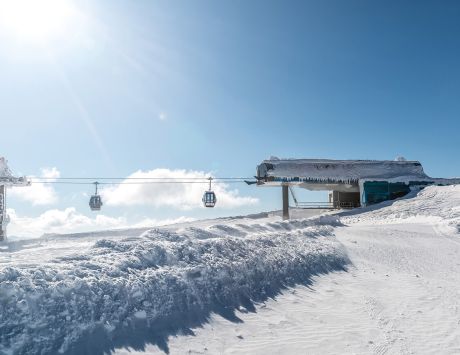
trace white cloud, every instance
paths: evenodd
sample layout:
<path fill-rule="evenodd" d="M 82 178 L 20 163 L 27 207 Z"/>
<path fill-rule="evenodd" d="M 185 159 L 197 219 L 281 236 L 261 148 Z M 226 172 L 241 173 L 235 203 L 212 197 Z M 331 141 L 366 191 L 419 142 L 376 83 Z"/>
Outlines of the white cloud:
<path fill-rule="evenodd" d="M 60 234 L 84 232 L 98 230 L 102 230 L 122 228 L 134 228 L 151 227 L 177 223 L 189 222 L 194 220 L 193 218 L 181 217 L 174 219 L 157 220 L 147 218 L 133 224 L 129 224 L 125 217 L 119 217 L 115 218 L 99 214 L 93 217 L 89 217 L 80 213 L 72 206 L 63 210 L 53 209 L 45 212 L 37 217 L 33 217 L 19 216 L 14 209 L 8 209 L 8 213 L 11 219 L 8 229 L 9 235 L 20 237 L 38 237 L 46 233 L 56 233 Z"/>
<path fill-rule="evenodd" d="M 10 196 L 18 198 L 24 201 L 30 202 L 34 205 L 49 205 L 54 204 L 58 202 L 58 197 L 56 192 L 50 183 L 36 182 L 32 182 L 31 186 L 24 187 L 20 187 L 12 188 L 9 192 Z M 47 178 L 47 181 L 51 182 L 55 181 L 55 179 L 60 177 L 60 171 L 55 167 L 51 168 L 41 168 L 41 178 Z M 32 180 L 33 180 L 34 176 L 31 176 Z"/>
<path fill-rule="evenodd" d="M 160 112 L 158 115 L 159 120 L 163 121 L 167 119 L 167 114 L 164 112 Z"/>
<path fill-rule="evenodd" d="M 56 167 L 48 168 L 47 169 L 46 167 L 41 169 L 42 172 L 41 177 L 46 178 L 55 179 L 60 177 L 60 172 Z"/>
<path fill-rule="evenodd" d="M 177 183 L 139 184 L 122 184 L 112 187 L 105 188 L 101 192 L 106 204 L 110 206 L 147 205 L 158 207 L 173 207 L 184 210 L 200 207 L 202 206 L 201 198 L 204 192 L 208 187 L 207 181 L 202 183 L 187 183 L 181 184 Z M 238 189 L 230 189 L 230 185 L 223 183 L 213 183 L 213 188 L 217 197 L 217 206 L 224 208 L 234 208 L 259 203 L 257 198 L 240 196 Z M 177 178 L 193 182 L 196 178 L 205 179 L 210 175 L 203 172 L 195 171 L 160 169 L 148 171 L 138 171 L 129 176 L 129 178 Z M 126 180 L 123 182 L 133 182 L 133 180 Z M 138 182 L 143 180 L 135 180 Z"/>

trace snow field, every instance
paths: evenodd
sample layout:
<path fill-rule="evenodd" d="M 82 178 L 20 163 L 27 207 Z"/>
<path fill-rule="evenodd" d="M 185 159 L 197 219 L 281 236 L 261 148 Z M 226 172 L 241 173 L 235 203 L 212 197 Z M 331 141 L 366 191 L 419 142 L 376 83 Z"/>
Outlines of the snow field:
<path fill-rule="evenodd" d="M 312 287 L 297 286 L 258 306 L 256 313 L 238 314 L 243 323 L 232 323 L 215 314 L 202 328 L 193 329 L 193 334 L 169 337 L 168 345 L 172 354 L 307 354 L 460 354 L 460 234 L 458 228 L 460 186 L 432 187 L 425 189 L 412 197 L 382 204 L 369 208 L 346 212 L 340 215 L 341 223 L 334 230 L 335 237 L 345 248 L 351 263 L 346 272 L 337 272 L 314 276 Z M 163 353 L 157 346 L 151 345 L 144 349 L 116 349 L 116 355 L 155 354 Z"/>
<path fill-rule="evenodd" d="M 208 320 L 212 312 L 237 322 L 234 310 L 253 311 L 255 302 L 263 301 L 279 293 L 282 289 L 300 283 L 309 285 L 312 276 L 334 270 L 344 270 L 349 261 L 343 249 L 333 236 L 333 229 L 338 223 L 335 217 L 321 217 L 314 219 L 283 222 L 219 224 L 201 228 L 191 227 L 173 231 L 158 229 L 149 231 L 140 236 L 121 239 L 100 239 L 89 248 L 42 262 L 7 266 L 0 271 L 0 353 L 22 354 L 31 353 L 100 353 L 127 346 L 142 348 L 147 342 L 156 343 L 166 351 L 167 346 L 164 340 L 168 335 L 183 332 Z"/>
<path fill-rule="evenodd" d="M 406 198 L 372 207 L 316 218 L 278 222 L 277 217 L 261 216 L 202 221 L 148 231 L 139 237 L 126 232 L 124 238 L 118 234 L 57 236 L 7 244 L 0 258 L 0 354 L 57 353 L 81 354 L 116 353 L 177 353 L 276 354 L 297 353 L 454 354 L 460 352 L 460 287 L 460 233 L 460 186 L 431 186 Z"/>

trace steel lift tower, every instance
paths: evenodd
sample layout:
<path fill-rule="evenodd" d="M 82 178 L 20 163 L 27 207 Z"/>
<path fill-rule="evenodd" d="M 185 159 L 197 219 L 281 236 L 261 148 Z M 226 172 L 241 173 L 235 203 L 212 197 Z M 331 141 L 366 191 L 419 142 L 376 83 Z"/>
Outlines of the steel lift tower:
<path fill-rule="evenodd" d="M 7 225 L 9 221 L 9 217 L 6 211 L 6 191 L 7 187 L 22 186 L 28 186 L 32 183 L 25 177 L 14 177 L 11 172 L 7 165 L 7 161 L 4 157 L 0 157 L 0 241 L 5 240 L 7 236 L 6 229 Z"/>

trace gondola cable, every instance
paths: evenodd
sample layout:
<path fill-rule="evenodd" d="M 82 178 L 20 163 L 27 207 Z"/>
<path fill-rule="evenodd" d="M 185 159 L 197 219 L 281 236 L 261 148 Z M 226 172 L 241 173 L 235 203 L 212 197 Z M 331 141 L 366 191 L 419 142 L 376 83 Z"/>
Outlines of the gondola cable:
<path fill-rule="evenodd" d="M 35 177 L 30 179 L 32 182 L 44 184 L 86 185 L 93 184 L 95 185 L 95 194 L 90 197 L 89 205 L 92 211 L 100 211 L 103 204 L 102 202 L 102 198 L 98 193 L 98 185 L 117 185 L 172 184 L 201 184 L 209 182 L 209 189 L 204 194 L 202 200 L 204 206 L 210 208 L 214 207 L 217 201 L 216 193 L 212 189 L 212 181 L 216 179 L 215 183 L 222 183 L 226 184 L 231 183 L 244 183 L 249 184 L 248 178 L 234 177 L 210 177 L 206 178 L 190 177 L 128 177 L 124 178 L 110 177 L 100 177 L 96 178 L 92 177 L 59 177 L 55 178 L 47 177 Z M 115 180 L 122 180 L 120 181 L 113 181 Z"/>

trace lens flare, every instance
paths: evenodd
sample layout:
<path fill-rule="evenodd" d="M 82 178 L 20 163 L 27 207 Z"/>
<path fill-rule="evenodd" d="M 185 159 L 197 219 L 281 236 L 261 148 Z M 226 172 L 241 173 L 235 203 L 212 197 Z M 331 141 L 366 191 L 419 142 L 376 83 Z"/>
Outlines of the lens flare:
<path fill-rule="evenodd" d="M 0 0 L 0 29 L 18 38 L 36 41 L 43 41 L 50 40 L 65 35 L 70 26 L 70 22 L 76 12 L 74 4 L 67 0 Z"/>

